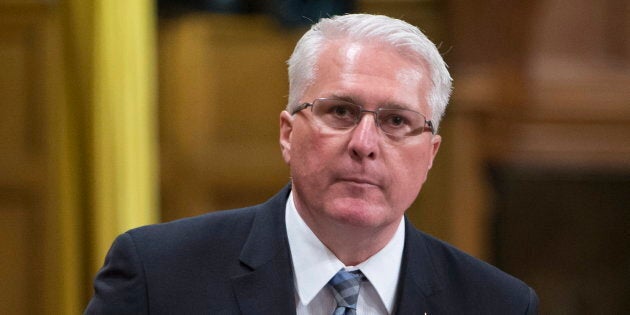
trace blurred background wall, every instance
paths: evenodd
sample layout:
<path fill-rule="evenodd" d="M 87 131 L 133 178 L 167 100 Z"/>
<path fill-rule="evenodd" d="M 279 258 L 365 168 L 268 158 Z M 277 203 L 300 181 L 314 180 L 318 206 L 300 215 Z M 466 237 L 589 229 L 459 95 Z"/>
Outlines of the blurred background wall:
<path fill-rule="evenodd" d="M 286 1 L 122 0 L 0 0 L 0 265 L 0 314 L 79 314 L 92 294 L 91 281 L 114 237 L 131 227 L 262 202 L 288 182 L 288 171 L 278 151 L 278 113 L 286 106 L 287 82 L 285 62 L 298 38 L 316 17 L 349 11 L 388 14 L 419 26 L 439 45 L 455 79 L 455 92 L 441 129 L 444 142 L 427 184 L 408 213 L 415 225 L 525 280 L 540 293 L 542 314 L 626 313 L 630 311 L 630 90 L 630 5 L 627 0 L 447 1 L 423 0 Z"/>

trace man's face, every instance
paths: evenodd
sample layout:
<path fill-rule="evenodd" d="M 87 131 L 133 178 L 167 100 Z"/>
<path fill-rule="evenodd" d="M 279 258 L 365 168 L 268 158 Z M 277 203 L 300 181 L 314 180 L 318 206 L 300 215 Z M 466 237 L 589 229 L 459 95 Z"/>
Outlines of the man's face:
<path fill-rule="evenodd" d="M 372 114 L 364 114 L 356 127 L 348 130 L 335 130 L 315 122 L 312 111 L 308 108 L 292 115 L 285 111 L 281 113 L 281 124 L 280 139 L 283 157 L 290 167 L 294 197 L 298 211 L 309 225 L 327 224 L 374 228 L 395 228 L 406 210 L 415 199 L 424 183 L 441 140 L 439 136 L 426 132 L 419 135 L 397 139 L 384 134 L 378 127 Z M 432 117 L 425 99 L 430 83 L 428 70 L 418 68 L 389 48 L 381 46 L 339 42 L 330 44 L 319 57 L 316 79 L 299 101 L 311 103 L 315 98 L 338 98 L 350 100 L 368 110 L 374 110 L 380 107 L 402 107 L 420 112 L 427 117 Z"/>

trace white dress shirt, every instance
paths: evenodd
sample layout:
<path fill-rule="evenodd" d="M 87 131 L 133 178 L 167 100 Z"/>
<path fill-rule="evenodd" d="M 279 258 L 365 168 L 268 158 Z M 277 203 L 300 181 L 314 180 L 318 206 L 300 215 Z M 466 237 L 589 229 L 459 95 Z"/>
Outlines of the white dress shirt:
<path fill-rule="evenodd" d="M 331 289 L 325 285 L 342 267 L 349 271 L 360 269 L 369 281 L 362 281 L 357 306 L 357 314 L 365 315 L 393 313 L 400 268 L 404 243 L 404 226 L 402 217 L 398 228 L 391 240 L 385 247 L 368 259 L 356 266 L 345 266 L 316 236 L 303 220 L 297 211 L 291 193 L 287 201 L 285 220 L 293 264 L 296 308 L 297 315 L 330 315 L 336 307 L 336 302 Z"/>

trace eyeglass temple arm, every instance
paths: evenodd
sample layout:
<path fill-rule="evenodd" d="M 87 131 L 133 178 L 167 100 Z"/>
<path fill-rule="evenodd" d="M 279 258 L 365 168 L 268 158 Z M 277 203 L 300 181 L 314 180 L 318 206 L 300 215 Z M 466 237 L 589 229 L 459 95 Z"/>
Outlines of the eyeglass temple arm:
<path fill-rule="evenodd" d="M 432 121 L 430 120 L 426 120 L 426 124 L 428 127 L 429 131 L 433 134 L 435 134 L 436 133 L 435 128 Z"/>
<path fill-rule="evenodd" d="M 291 115 L 293 115 L 302 110 L 310 106 L 312 106 L 312 103 L 303 103 L 299 105 L 291 112 Z"/>

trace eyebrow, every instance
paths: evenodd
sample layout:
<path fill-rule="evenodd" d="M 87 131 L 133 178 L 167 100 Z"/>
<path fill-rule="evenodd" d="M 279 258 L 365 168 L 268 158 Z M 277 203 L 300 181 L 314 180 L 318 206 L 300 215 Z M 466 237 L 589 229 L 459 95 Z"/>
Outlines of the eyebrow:
<path fill-rule="evenodd" d="M 360 103 L 361 102 L 357 102 L 356 99 L 351 96 L 347 95 L 337 94 L 338 93 L 334 93 L 330 96 L 325 98 L 330 98 L 344 101 L 359 105 Z"/>
<path fill-rule="evenodd" d="M 377 108 L 390 109 L 399 109 L 410 110 L 416 112 L 418 112 L 416 110 L 412 109 L 411 110 L 411 106 L 394 102 L 388 101 L 378 106 Z M 364 108 L 364 105 L 351 96 L 342 94 L 332 93 L 331 96 L 325 98 L 329 98 L 336 99 L 348 102 L 359 105 Z"/>
<path fill-rule="evenodd" d="M 398 103 L 389 102 L 384 104 L 378 108 L 391 109 L 402 109 L 406 110 L 417 111 L 412 109 L 411 110 L 410 106 L 403 105 Z"/>

